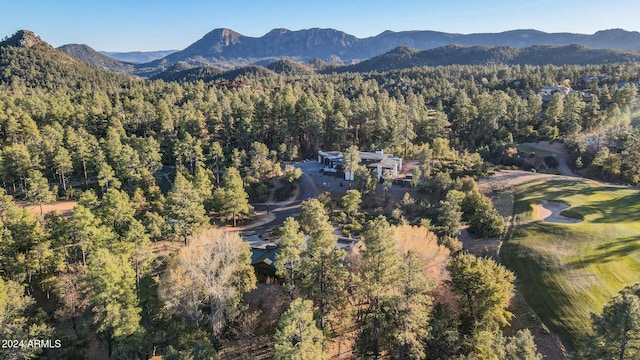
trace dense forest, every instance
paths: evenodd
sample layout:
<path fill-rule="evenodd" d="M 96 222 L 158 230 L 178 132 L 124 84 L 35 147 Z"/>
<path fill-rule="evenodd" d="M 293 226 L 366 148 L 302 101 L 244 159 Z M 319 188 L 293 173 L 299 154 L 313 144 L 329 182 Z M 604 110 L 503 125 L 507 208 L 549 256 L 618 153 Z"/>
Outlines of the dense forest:
<path fill-rule="evenodd" d="M 479 237 L 499 236 L 505 224 L 486 197 L 478 193 L 474 178 L 487 175 L 493 167 L 532 168 L 513 148 L 514 143 L 543 140 L 565 141 L 572 151 L 572 166 L 584 175 L 633 184 L 640 183 L 640 130 L 632 123 L 640 66 L 634 63 L 579 66 L 462 66 L 421 67 L 382 73 L 307 74 L 247 73 L 229 80 L 172 82 L 143 80 L 101 71 L 72 58 L 38 40 L 24 42 L 0 42 L 0 325 L 0 339 L 62 339 L 60 348 L 23 347 L 0 350 L 4 358 L 115 358 L 219 358 L 239 342 L 268 338 L 268 353 L 279 359 L 321 359 L 330 351 L 364 358 L 433 359 L 472 358 L 539 359 L 532 336 L 526 329 L 510 335 L 501 332 L 513 317 L 507 308 L 514 291 L 514 274 L 493 260 L 462 253 L 457 237 L 463 222 Z M 299 219 L 291 219 L 275 232 L 281 240 L 275 262 L 279 281 L 257 284 L 249 250 L 238 235 L 213 229 L 251 217 L 251 203 L 261 202 L 275 182 L 294 182 L 301 174 L 286 164 L 316 156 L 318 150 L 355 151 L 381 150 L 420 162 L 413 175 L 412 188 L 393 211 L 360 211 L 361 201 L 375 192 L 376 180 L 366 169 L 357 169 L 353 188 L 338 202 L 326 196 L 304 202 Z M 361 238 L 360 250 L 347 253 L 335 247 L 334 225 Z M 42 213 L 42 205 L 61 199 L 78 201 L 70 214 Z M 557 91 L 545 100 L 540 89 L 558 83 L 582 91 L 565 95 Z M 30 212 L 23 204 L 38 204 L 41 212 Z"/>

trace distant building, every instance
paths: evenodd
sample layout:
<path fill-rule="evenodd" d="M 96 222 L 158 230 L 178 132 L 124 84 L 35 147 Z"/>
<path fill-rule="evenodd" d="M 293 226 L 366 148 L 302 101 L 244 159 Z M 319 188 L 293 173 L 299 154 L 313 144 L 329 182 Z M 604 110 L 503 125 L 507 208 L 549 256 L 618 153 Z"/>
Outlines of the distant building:
<path fill-rule="evenodd" d="M 541 96 L 542 100 L 545 105 L 551 101 L 556 93 L 558 93 L 561 95 L 562 99 L 566 99 L 567 96 L 573 94 L 578 94 L 584 102 L 588 103 L 592 101 L 592 96 L 589 89 L 581 91 L 578 91 L 565 86 L 555 85 L 544 86 L 540 91 L 539 94 Z M 529 98 L 529 94 L 525 94 L 524 97 L 525 100 Z"/>
<path fill-rule="evenodd" d="M 546 86 L 541 89 L 540 93 L 543 97 L 546 95 L 551 95 L 551 96 L 556 93 L 560 93 L 561 94 L 563 98 L 570 94 L 571 90 L 571 88 L 564 86 L 554 85 L 550 85 L 552 86 Z"/>
<path fill-rule="evenodd" d="M 588 83 L 594 81 L 605 81 L 610 80 L 610 76 L 606 75 L 587 75 L 589 76 L 585 76 L 581 79 L 586 83 Z"/>
<path fill-rule="evenodd" d="M 365 166 L 372 169 L 376 169 L 378 180 L 382 177 L 384 170 L 389 170 L 394 178 L 402 171 L 402 159 L 391 154 L 385 154 L 381 149 L 374 152 L 359 152 L 360 161 L 360 165 Z M 353 174 L 343 172 L 343 160 L 344 154 L 339 151 L 318 151 L 318 162 L 325 165 L 324 172 L 345 173 L 344 174 L 344 180 L 353 180 Z"/>

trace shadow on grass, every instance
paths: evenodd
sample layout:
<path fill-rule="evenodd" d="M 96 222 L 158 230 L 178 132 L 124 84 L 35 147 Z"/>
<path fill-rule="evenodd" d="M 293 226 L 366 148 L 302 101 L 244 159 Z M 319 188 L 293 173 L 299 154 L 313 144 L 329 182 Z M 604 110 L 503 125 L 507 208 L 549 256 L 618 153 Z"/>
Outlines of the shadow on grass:
<path fill-rule="evenodd" d="M 543 200 L 553 200 L 557 198 L 566 198 L 576 195 L 589 196 L 606 193 L 608 199 L 600 201 L 594 200 L 581 205 L 577 205 L 563 211 L 560 215 L 576 219 L 583 219 L 590 215 L 594 215 L 591 223 L 614 223 L 640 221 L 640 192 L 629 193 L 629 189 L 605 186 L 593 186 L 577 181 L 553 180 L 528 186 L 518 194 L 518 198 L 514 211 L 515 216 L 530 211 L 530 206 Z"/>
<path fill-rule="evenodd" d="M 575 194 L 582 193 L 586 190 L 584 187 L 584 183 L 579 181 L 559 180 L 550 180 L 531 185 L 527 185 L 525 189 L 519 192 L 519 197 L 524 198 L 541 199 L 547 197 L 548 195 L 557 193 L 563 196 L 570 196 Z"/>
<path fill-rule="evenodd" d="M 640 235 L 636 235 L 619 239 L 613 242 L 609 242 L 598 246 L 595 249 L 595 253 L 576 261 L 571 262 L 569 265 L 575 268 L 583 268 L 592 264 L 601 263 L 607 263 L 613 261 L 619 261 L 621 257 L 640 251 Z"/>
<path fill-rule="evenodd" d="M 581 340 L 580 336 L 562 320 L 566 315 L 566 309 L 572 308 L 573 304 L 566 294 L 561 291 L 561 287 L 554 280 L 562 270 L 562 266 L 560 260 L 552 255 L 542 255 L 512 239 L 510 239 L 502 245 L 501 256 L 501 261 L 505 266 L 516 274 L 518 286 L 518 291 L 522 293 L 527 302 L 546 325 L 550 327 L 563 339 L 567 341 L 570 346 L 569 351 L 577 346 Z"/>
<path fill-rule="evenodd" d="M 623 196 L 606 200 L 594 202 L 588 205 L 583 205 L 574 207 L 564 211 L 569 211 L 573 214 L 578 214 L 584 216 L 594 214 L 601 214 L 601 216 L 595 218 L 590 222 L 597 223 L 615 223 L 640 221 L 640 193 L 630 194 L 632 195 Z"/>

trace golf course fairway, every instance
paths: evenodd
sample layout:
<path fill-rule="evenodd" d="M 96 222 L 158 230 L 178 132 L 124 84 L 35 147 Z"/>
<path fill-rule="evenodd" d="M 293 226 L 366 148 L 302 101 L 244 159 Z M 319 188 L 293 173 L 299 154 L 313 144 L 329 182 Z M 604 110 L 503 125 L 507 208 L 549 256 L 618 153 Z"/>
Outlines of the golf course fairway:
<path fill-rule="evenodd" d="M 591 332 L 591 314 L 600 314 L 604 304 L 625 286 L 640 282 L 640 191 L 636 189 L 610 186 L 588 181 L 548 180 L 521 185 L 516 189 L 513 222 L 501 252 L 501 260 L 510 269 L 516 273 L 518 286 L 530 305 L 547 326 L 559 334 L 575 351 L 579 351 L 580 345 Z M 566 203 L 569 207 L 557 214 L 567 218 L 582 220 L 578 222 L 543 222 L 537 214 L 539 207 L 549 203 Z"/>

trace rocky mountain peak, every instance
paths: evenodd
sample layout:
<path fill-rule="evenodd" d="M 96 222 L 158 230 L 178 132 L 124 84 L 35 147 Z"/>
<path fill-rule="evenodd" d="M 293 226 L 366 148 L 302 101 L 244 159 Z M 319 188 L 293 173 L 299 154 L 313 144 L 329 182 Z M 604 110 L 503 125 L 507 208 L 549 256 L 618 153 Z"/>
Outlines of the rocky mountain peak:
<path fill-rule="evenodd" d="M 49 45 L 42 40 L 31 31 L 23 29 L 18 31 L 12 36 L 6 40 L 0 43 L 0 45 L 6 45 L 26 48 L 30 48 L 37 45 Z"/>
<path fill-rule="evenodd" d="M 288 29 L 284 28 L 276 28 L 274 29 L 273 29 L 263 36 L 263 37 L 267 37 L 278 36 L 292 32 Z"/>
<path fill-rule="evenodd" d="M 240 34 L 230 29 L 226 28 L 217 28 L 208 33 L 202 38 L 188 48 L 187 49 L 191 48 L 192 51 L 194 47 L 197 49 L 213 48 L 220 49 L 218 48 L 229 46 L 238 43 L 243 36 Z"/>
<path fill-rule="evenodd" d="M 242 35 L 230 29 L 226 28 L 219 28 L 214 30 L 209 34 L 213 37 L 218 38 L 220 39 L 222 43 L 228 44 L 235 43 Z"/>

